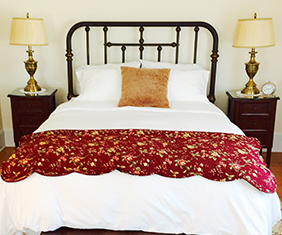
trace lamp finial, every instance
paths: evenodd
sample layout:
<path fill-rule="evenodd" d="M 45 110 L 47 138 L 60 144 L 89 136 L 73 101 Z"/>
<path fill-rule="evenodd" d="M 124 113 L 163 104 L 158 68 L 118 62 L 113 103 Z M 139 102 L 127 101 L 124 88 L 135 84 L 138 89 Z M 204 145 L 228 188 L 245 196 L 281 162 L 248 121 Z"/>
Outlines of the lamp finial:
<path fill-rule="evenodd" d="M 27 18 L 29 18 L 29 13 L 27 13 Z"/>

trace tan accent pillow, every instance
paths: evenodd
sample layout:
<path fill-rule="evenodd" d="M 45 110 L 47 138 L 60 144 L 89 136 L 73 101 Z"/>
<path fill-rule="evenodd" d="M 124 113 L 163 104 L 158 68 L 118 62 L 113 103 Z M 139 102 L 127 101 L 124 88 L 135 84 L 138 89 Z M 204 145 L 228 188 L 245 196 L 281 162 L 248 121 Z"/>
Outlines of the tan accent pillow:
<path fill-rule="evenodd" d="M 119 107 L 126 106 L 151 107 L 169 108 L 169 102 L 167 98 L 167 85 L 169 77 L 170 69 L 157 69 L 139 68 L 125 67 L 121 67 L 122 81 L 122 89 L 121 98 L 118 104 Z"/>

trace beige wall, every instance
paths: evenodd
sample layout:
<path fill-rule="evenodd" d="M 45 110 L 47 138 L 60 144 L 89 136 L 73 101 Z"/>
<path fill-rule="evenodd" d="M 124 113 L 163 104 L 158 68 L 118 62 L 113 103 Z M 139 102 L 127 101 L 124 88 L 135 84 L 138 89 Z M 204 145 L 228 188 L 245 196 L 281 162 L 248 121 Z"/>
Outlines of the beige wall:
<path fill-rule="evenodd" d="M 5 146 L 4 132 L 3 128 L 2 119 L 1 112 L 2 114 L 1 109 L 1 104 L 0 106 L 0 152 Z"/>
<path fill-rule="evenodd" d="M 220 38 L 218 74 L 216 88 L 217 99 L 216 104 L 226 112 L 227 104 L 226 90 L 235 89 L 241 89 L 247 81 L 247 76 L 244 70 L 244 63 L 249 60 L 248 49 L 232 48 L 233 39 L 238 18 L 251 18 L 255 11 L 259 17 L 272 17 L 274 21 L 276 43 L 276 47 L 258 49 L 257 61 L 261 63 L 260 69 L 255 79 L 259 87 L 269 80 L 274 82 L 277 86 L 276 94 L 282 97 L 282 25 L 282 0 L 276 0 L 158 0 L 68 0 L 24 0 L 1 0 L 0 5 L 0 49 L 1 53 L 0 60 L 0 97 L 2 109 L 3 126 L 7 139 L 12 139 L 10 134 L 12 127 L 10 103 L 7 94 L 18 87 L 24 87 L 28 78 L 22 63 L 27 59 L 26 47 L 9 45 L 10 26 L 12 17 L 24 17 L 28 11 L 31 17 L 39 17 L 44 19 L 48 36 L 49 46 L 45 47 L 36 47 L 34 56 L 39 62 L 36 77 L 42 87 L 55 87 L 59 89 L 57 103 L 65 101 L 67 85 L 66 80 L 65 37 L 68 30 L 73 24 L 81 20 L 114 21 L 143 21 L 158 20 L 188 21 L 202 20 L 211 23 L 218 31 Z M 282 101 L 278 102 L 277 119 L 275 131 L 276 141 L 282 139 Z"/>

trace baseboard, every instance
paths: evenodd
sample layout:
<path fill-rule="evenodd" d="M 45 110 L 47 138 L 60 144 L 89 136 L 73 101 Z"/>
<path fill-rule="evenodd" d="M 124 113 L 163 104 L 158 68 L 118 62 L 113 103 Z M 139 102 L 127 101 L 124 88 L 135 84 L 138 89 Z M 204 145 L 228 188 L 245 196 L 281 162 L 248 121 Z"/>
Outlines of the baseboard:
<path fill-rule="evenodd" d="M 11 129 L 6 129 L 4 130 L 5 136 L 5 146 L 8 147 L 15 147 L 14 139 L 13 134 L 13 130 Z"/>
<path fill-rule="evenodd" d="M 275 133 L 274 136 L 273 147 L 272 152 L 282 152 L 282 133 Z"/>
<path fill-rule="evenodd" d="M 4 137 L 5 134 L 3 129 L 1 129 L 0 132 L 0 151 L 5 148 L 5 135 Z"/>

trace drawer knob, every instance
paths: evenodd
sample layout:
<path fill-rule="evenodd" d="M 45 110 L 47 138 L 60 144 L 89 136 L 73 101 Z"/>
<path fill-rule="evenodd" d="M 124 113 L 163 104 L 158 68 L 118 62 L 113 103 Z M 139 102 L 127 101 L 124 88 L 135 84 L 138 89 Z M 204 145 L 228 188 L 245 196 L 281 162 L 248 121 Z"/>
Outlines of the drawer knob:
<path fill-rule="evenodd" d="M 255 123 L 251 124 L 254 126 L 257 124 Z"/>

